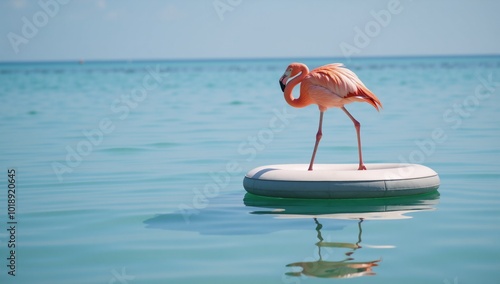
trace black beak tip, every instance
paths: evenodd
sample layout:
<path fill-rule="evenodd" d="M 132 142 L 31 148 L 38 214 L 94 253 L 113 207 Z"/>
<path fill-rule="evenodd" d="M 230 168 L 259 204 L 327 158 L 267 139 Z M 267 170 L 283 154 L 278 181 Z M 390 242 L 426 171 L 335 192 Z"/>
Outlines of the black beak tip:
<path fill-rule="evenodd" d="M 280 79 L 279 84 L 280 82 L 280 86 L 282 90 L 282 92 L 284 92 L 286 85 L 284 84 L 283 83 Z"/>

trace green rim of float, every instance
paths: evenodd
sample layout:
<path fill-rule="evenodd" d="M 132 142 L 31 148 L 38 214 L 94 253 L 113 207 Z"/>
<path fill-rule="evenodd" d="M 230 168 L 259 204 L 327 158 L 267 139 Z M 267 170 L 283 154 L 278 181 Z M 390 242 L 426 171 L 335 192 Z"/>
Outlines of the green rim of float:
<path fill-rule="evenodd" d="M 247 192 L 257 195 L 271 197 L 317 199 L 344 199 L 367 198 L 377 198 L 407 196 L 429 193 L 437 190 L 440 184 L 439 176 L 435 171 L 425 166 L 417 164 L 399 164 L 381 163 L 379 164 L 365 164 L 367 170 L 358 171 L 358 164 L 314 164 L 314 171 L 308 171 L 308 164 L 292 164 L 270 165 L 255 168 L 248 172 L 243 181 L 244 188 Z"/>

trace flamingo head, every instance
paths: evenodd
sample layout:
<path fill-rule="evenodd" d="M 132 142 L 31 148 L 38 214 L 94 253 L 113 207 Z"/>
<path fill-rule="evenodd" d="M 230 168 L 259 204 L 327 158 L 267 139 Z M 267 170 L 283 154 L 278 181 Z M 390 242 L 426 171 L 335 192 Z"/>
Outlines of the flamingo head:
<path fill-rule="evenodd" d="M 286 70 L 282 76 L 279 81 L 282 91 L 284 92 L 285 88 L 286 88 L 287 82 L 290 78 L 294 77 L 302 71 L 300 67 L 302 65 L 299 63 L 293 63 L 289 65 Z"/>

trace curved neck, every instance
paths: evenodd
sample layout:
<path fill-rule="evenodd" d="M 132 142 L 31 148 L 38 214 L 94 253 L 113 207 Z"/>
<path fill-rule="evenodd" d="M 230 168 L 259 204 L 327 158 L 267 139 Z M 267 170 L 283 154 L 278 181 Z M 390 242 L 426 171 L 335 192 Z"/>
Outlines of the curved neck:
<path fill-rule="evenodd" d="M 307 66 L 302 64 L 301 66 L 300 64 L 300 75 L 297 76 L 287 83 L 284 92 L 284 97 L 287 103 L 293 107 L 299 108 L 304 107 L 310 104 L 309 100 L 303 95 L 301 93 L 298 98 L 294 98 L 292 92 L 294 87 L 302 81 L 305 76 L 309 73 Z"/>

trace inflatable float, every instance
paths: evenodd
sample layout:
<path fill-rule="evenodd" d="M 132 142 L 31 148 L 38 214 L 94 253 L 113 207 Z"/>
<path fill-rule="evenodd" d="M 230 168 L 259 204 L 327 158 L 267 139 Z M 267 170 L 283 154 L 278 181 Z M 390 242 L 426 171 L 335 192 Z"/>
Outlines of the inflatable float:
<path fill-rule="evenodd" d="M 347 198 L 379 198 L 405 196 L 429 193 L 437 190 L 440 184 L 440 180 L 438 174 L 428 167 L 417 164 L 396 164 L 383 163 L 379 164 L 366 164 L 367 170 L 357 170 L 358 164 L 316 164 L 313 171 L 307 171 L 308 164 L 288 164 L 261 166 L 249 171 L 244 178 L 243 183 L 245 190 L 250 193 L 262 196 L 288 198 L 332 199 Z"/>

